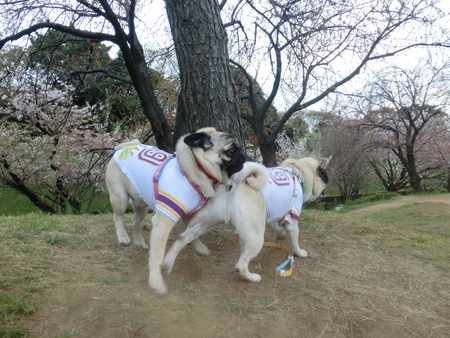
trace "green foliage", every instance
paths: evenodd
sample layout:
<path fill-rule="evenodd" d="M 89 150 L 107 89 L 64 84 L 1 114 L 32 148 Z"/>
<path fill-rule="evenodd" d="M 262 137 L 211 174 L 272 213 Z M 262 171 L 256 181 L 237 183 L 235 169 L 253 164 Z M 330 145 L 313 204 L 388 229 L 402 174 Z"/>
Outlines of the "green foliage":
<path fill-rule="evenodd" d="M 101 73 L 84 75 L 85 78 L 92 77 L 88 82 L 81 81 L 87 85 L 77 87 L 79 88 L 77 96 L 79 101 L 89 102 L 90 104 L 101 103 L 105 106 L 101 112 L 100 121 L 107 121 L 110 130 L 118 126 L 125 129 L 135 125 L 145 123 L 147 118 L 143 115 L 139 99 L 132 84 L 119 81 Z M 124 79 L 128 79 L 128 72 L 121 54 L 119 53 L 116 59 L 109 60 L 102 68 L 106 68 L 109 72 Z"/>
<path fill-rule="evenodd" d="M 143 114 L 139 99 L 129 79 L 129 75 L 121 53 L 113 60 L 109 54 L 110 48 L 101 43 L 69 35 L 54 30 L 50 30 L 43 34 L 36 33 L 31 39 L 32 45 L 29 50 L 31 54 L 30 61 L 31 67 L 47 70 L 49 82 L 56 86 L 63 84 L 69 84 L 76 87 L 75 102 L 78 106 L 87 104 L 94 105 L 100 103 L 103 108 L 96 117 L 97 122 L 106 122 L 109 130 L 119 127 L 124 129 L 137 124 L 145 123 L 147 119 Z M 162 84 L 162 75 L 152 69 L 148 69 L 155 89 L 159 89 Z M 106 73 L 114 75 L 115 78 L 109 77 Z M 125 81 L 118 80 L 119 77 Z"/>
<path fill-rule="evenodd" d="M 82 207 L 83 213 L 99 213 L 108 212 L 111 210 L 110 205 L 109 197 L 108 193 L 104 192 L 103 192 L 93 196 L 92 200 L 86 202 Z"/>
<path fill-rule="evenodd" d="M 299 142 L 303 138 L 308 135 L 309 131 L 309 126 L 304 118 L 304 114 L 297 113 L 292 116 L 285 125 L 284 129 L 284 133 L 288 136 L 292 143 Z"/>
<path fill-rule="evenodd" d="M 75 75 L 71 72 L 75 70 L 88 70 L 105 66 L 110 62 L 110 58 L 108 54 L 110 48 L 101 43 L 73 36 L 53 30 L 49 30 L 43 34 L 37 33 L 31 37 L 30 57 L 31 67 L 49 70 L 48 74 L 54 85 L 63 83 L 77 86 L 88 86 L 93 79 L 91 75 Z"/>
<path fill-rule="evenodd" d="M 370 192 L 351 199 L 347 199 L 344 203 L 337 189 L 329 189 L 327 186 L 326 196 L 319 198 L 315 201 L 304 204 L 303 208 L 311 210 L 334 210 L 339 205 L 345 205 L 345 211 L 363 206 L 377 203 L 390 201 L 398 198 L 402 196 L 401 194 L 395 192 L 379 191 L 379 185 L 374 190 L 370 190 Z"/>

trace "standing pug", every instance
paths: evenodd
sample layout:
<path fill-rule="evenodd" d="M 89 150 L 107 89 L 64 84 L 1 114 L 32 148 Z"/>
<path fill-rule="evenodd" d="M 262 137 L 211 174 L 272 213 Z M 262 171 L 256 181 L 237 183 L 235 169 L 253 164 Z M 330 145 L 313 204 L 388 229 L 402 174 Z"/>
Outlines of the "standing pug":
<path fill-rule="evenodd" d="M 235 138 L 229 134 L 216 131 L 213 127 L 200 129 L 195 133 L 183 136 L 177 143 L 175 155 L 167 153 L 155 147 L 141 144 L 137 140 L 119 145 L 106 170 L 106 182 L 114 215 L 114 220 L 117 236 L 120 244 L 126 245 L 130 244 L 130 239 L 124 227 L 123 216 L 130 200 L 135 213 L 133 223 L 134 243 L 141 248 L 147 248 L 141 233 L 141 223 L 147 214 L 149 206 L 155 213 L 152 220 L 150 240 L 149 265 L 149 286 L 159 294 L 163 294 L 167 292 L 160 268 L 163 261 L 168 237 L 173 227 L 180 217 L 185 217 L 201 208 L 207 199 L 215 195 L 214 186 L 243 168 L 245 157 L 240 150 Z M 201 242 L 197 248 L 202 249 Z"/>
<path fill-rule="evenodd" d="M 299 226 L 298 224 L 303 204 L 317 199 L 323 192 L 328 182 L 328 176 L 325 170 L 321 167 L 316 159 L 310 157 L 306 157 L 301 159 L 288 159 L 282 162 L 280 167 L 269 168 L 269 185 L 262 190 L 265 198 L 268 211 L 266 223 L 270 225 L 277 232 L 279 237 L 287 237 L 290 245 L 291 253 L 299 257 L 307 257 L 307 251 L 299 248 Z"/>

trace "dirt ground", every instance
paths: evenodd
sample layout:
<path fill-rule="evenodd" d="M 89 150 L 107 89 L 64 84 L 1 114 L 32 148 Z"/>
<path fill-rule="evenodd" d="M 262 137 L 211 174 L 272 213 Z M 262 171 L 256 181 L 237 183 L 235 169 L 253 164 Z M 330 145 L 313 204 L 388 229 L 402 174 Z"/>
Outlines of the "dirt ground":
<path fill-rule="evenodd" d="M 262 282 L 256 283 L 242 282 L 234 272 L 233 267 L 239 256 L 239 243 L 231 230 L 221 228 L 202 237 L 213 253 L 211 257 L 198 257 L 190 247 L 182 251 L 167 282 L 171 292 L 167 296 L 159 297 L 151 293 L 147 285 L 147 253 L 132 247 L 117 246 L 111 219 L 105 215 L 94 219 L 84 235 L 85 243 L 80 247 L 63 247 L 46 250 L 56 265 L 51 272 L 45 293 L 37 300 L 39 308 L 27 324 L 31 337 L 450 337 L 450 289 L 449 272 L 412 258 L 372 249 L 369 240 L 375 231 L 371 225 L 358 228 L 362 216 L 407 204 L 425 202 L 450 204 L 450 194 L 437 196 L 407 197 L 391 202 L 343 213 L 317 216 L 304 214 L 301 244 L 310 253 L 307 259 L 296 258 L 293 276 L 285 278 L 276 277 L 273 270 L 286 259 L 285 253 L 273 248 L 264 248 L 258 257 L 252 261 L 249 269 L 262 275 Z M 178 225 L 170 239 L 172 240 L 184 229 Z M 269 230 L 266 239 L 275 240 Z"/>

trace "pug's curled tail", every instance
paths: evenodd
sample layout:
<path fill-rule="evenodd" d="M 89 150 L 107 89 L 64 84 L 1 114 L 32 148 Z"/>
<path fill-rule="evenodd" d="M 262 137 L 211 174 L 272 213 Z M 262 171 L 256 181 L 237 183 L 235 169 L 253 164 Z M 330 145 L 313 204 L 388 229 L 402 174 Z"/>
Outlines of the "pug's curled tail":
<path fill-rule="evenodd" d="M 232 176 L 232 179 L 235 184 L 244 183 L 253 189 L 260 190 L 268 184 L 269 175 L 266 167 L 261 164 L 253 162 L 245 162 L 243 169 Z"/>

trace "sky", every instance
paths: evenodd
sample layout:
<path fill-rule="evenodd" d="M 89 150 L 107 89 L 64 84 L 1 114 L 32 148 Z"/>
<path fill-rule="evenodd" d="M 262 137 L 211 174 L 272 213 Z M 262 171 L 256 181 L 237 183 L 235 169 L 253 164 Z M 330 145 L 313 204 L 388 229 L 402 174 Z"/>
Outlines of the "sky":
<path fill-rule="evenodd" d="M 163 0 L 152 0 L 150 4 L 146 8 L 145 13 L 138 13 L 138 15 L 143 21 L 139 22 L 138 27 L 140 40 L 143 42 L 145 48 L 156 50 L 166 48 L 171 45 L 170 32 L 165 10 L 165 5 Z M 368 63 L 363 72 L 349 83 L 338 90 L 343 91 L 351 91 L 358 87 L 362 86 L 370 75 L 380 69 L 389 65 L 397 65 L 403 67 L 414 67 L 421 60 L 428 57 L 428 51 L 417 49 L 404 52 L 384 60 Z M 284 95 L 278 95 L 275 101 L 275 105 L 279 111 L 285 110 L 295 101 L 296 95 L 285 91 Z M 264 81 L 264 75 L 265 71 L 264 67 L 254 67 L 254 70 L 249 72 L 254 76 L 258 71 L 259 75 L 258 80 L 263 89 L 266 94 L 270 91 L 272 80 Z M 309 109 L 327 110 L 327 106 L 333 105 L 333 96 L 328 97 Z M 443 0 L 443 9 L 447 14 L 447 19 L 444 27 L 450 30 L 450 1 Z M 176 60 L 172 61 L 160 66 L 165 73 L 176 72 Z M 436 54 L 433 58 L 443 60 L 450 59 L 450 49 L 443 54 Z M 153 63 L 152 67 L 159 67 Z M 343 64 L 342 68 L 348 67 Z M 408 39 L 407 34 L 404 39 Z"/>

